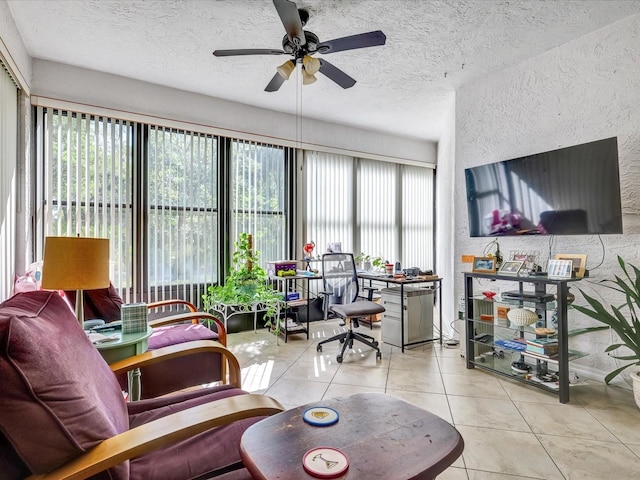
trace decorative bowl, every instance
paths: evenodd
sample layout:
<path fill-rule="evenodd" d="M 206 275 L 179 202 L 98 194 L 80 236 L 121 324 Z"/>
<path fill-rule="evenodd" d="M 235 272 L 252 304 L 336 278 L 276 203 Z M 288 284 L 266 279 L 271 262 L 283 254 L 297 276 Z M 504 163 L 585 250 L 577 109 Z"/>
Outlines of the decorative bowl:
<path fill-rule="evenodd" d="M 481 293 L 488 299 L 493 299 L 493 298 L 497 293 L 498 292 L 489 291 L 485 291 Z"/>
<path fill-rule="evenodd" d="M 511 309 L 507 314 L 509 321 L 516 325 L 521 326 L 526 326 L 534 324 L 538 319 L 538 315 L 534 312 L 528 309 L 522 308 Z"/>

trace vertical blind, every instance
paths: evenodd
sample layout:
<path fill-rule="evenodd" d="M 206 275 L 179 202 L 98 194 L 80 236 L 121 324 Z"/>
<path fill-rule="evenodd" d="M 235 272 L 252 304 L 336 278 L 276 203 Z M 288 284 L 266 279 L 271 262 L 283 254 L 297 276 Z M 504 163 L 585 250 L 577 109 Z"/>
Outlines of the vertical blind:
<path fill-rule="evenodd" d="M 354 203 L 353 188 L 355 175 L 353 158 L 340 155 L 308 151 L 304 155 L 306 178 L 306 189 L 305 240 L 313 240 L 317 245 L 315 253 L 319 254 L 325 251 L 328 243 L 341 242 L 343 251 L 353 251 L 355 247 L 354 242 Z"/>
<path fill-rule="evenodd" d="M 397 208 L 399 204 L 397 182 L 398 165 L 385 162 L 366 160 L 360 160 L 359 165 L 358 194 L 359 206 L 358 204 L 360 239 L 360 250 L 373 256 L 377 256 L 392 262 L 400 259 L 400 245 L 398 241 L 402 223 L 401 211 Z"/>
<path fill-rule="evenodd" d="M 146 288 L 148 298 L 198 298 L 202 289 L 217 281 L 218 224 L 217 153 L 218 139 L 209 135 L 158 127 L 150 127 L 147 144 L 147 168 L 142 171 L 147 191 L 143 197 L 147 199 L 146 243 L 148 263 L 148 280 Z"/>
<path fill-rule="evenodd" d="M 15 268 L 16 234 L 16 217 L 17 153 L 18 111 L 18 89 L 8 73 L 0 62 L 0 196 L 3 200 L 3 207 L 0 211 L 0 301 L 9 297 L 12 292 Z"/>
<path fill-rule="evenodd" d="M 221 250 L 234 251 L 233 243 L 240 232 L 254 233 L 256 249 L 260 250 L 262 262 L 287 258 L 289 222 L 288 200 L 289 191 L 285 148 L 219 137 L 203 133 L 149 125 L 67 111 L 38 107 L 36 111 L 36 131 L 39 178 L 45 179 L 37 186 L 37 238 L 42 239 L 50 235 L 103 237 L 110 238 L 111 279 L 127 302 L 159 300 L 180 297 L 200 305 L 202 295 L 209 285 L 222 281 L 224 273 L 220 268 Z M 220 231 L 223 218 L 226 231 Z M 42 242 L 36 250 L 42 252 Z"/>
<path fill-rule="evenodd" d="M 403 165 L 402 170 L 402 261 L 405 267 L 417 266 L 426 269 L 434 269 L 434 240 L 435 236 L 434 219 L 434 173 L 432 169 L 413 166 Z"/>
<path fill-rule="evenodd" d="M 233 239 L 237 240 L 240 233 L 253 234 L 254 249 L 259 252 L 262 266 L 269 260 L 281 260 L 287 258 L 288 238 L 286 196 L 288 191 L 284 148 L 261 144 L 254 142 L 233 139 L 231 143 L 231 177 L 232 181 L 231 196 L 232 227 Z"/>
<path fill-rule="evenodd" d="M 401 261 L 404 266 L 417 266 L 426 269 L 433 269 L 434 202 L 434 176 L 431 168 L 360 159 L 327 153 L 307 151 L 304 157 L 306 217 L 303 232 L 304 238 L 316 241 L 318 254 L 324 252 L 328 242 L 341 242 L 344 252 L 362 253 L 394 262 Z"/>
<path fill-rule="evenodd" d="M 48 111 L 39 109 L 37 117 L 42 121 L 43 140 L 44 162 L 45 179 L 43 190 L 39 192 L 40 204 L 44 205 L 42 238 L 49 236 L 79 236 L 110 238 L 110 275 L 113 283 L 125 288 L 128 293 L 134 285 L 132 238 L 133 213 L 132 206 L 132 168 L 133 150 L 132 127 L 130 123 L 109 118 L 86 116 L 64 111 Z"/>

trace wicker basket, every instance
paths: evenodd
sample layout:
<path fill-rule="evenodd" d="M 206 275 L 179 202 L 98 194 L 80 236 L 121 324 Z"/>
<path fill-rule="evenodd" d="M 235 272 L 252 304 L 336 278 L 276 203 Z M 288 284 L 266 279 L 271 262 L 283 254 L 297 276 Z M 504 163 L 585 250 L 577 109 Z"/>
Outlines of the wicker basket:
<path fill-rule="evenodd" d="M 534 312 L 528 309 L 522 308 L 511 309 L 507 314 L 509 321 L 516 325 L 521 326 L 526 326 L 534 324 L 538 319 L 538 315 Z"/>

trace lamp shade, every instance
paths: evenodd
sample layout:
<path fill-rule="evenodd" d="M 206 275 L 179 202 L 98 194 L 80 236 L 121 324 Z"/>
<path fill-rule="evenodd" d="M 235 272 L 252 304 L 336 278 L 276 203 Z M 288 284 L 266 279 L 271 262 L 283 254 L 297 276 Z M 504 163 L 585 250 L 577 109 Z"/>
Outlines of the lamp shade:
<path fill-rule="evenodd" d="M 278 67 L 277 66 L 277 71 L 281 77 L 285 79 L 286 80 L 288 80 L 291 74 L 295 69 L 295 63 L 291 60 L 287 60 L 287 61 Z"/>
<path fill-rule="evenodd" d="M 317 79 L 316 77 L 305 70 L 303 68 L 303 73 L 302 78 L 303 76 L 303 82 L 302 80 L 303 85 L 308 85 L 314 83 Z"/>
<path fill-rule="evenodd" d="M 45 243 L 42 272 L 42 288 L 56 290 L 89 290 L 109 287 L 110 282 L 109 273 L 109 240 L 101 238 L 65 237 L 46 237 Z"/>
<path fill-rule="evenodd" d="M 309 74 L 313 75 L 319 71 L 321 64 L 320 60 L 309 55 L 305 55 L 303 59 L 303 65 L 305 69 Z"/>

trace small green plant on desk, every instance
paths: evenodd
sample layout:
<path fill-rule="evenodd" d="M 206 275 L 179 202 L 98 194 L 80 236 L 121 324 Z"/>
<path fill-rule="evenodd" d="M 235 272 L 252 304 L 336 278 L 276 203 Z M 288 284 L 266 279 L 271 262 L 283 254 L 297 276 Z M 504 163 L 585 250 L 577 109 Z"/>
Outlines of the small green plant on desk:
<path fill-rule="evenodd" d="M 384 270 L 385 268 L 386 261 L 381 257 L 373 257 L 371 261 L 373 267 L 377 270 Z"/>
<path fill-rule="evenodd" d="M 203 295 L 204 307 L 206 311 L 216 312 L 223 311 L 227 308 L 233 308 L 248 312 L 258 310 L 264 310 L 265 325 L 271 328 L 277 336 L 279 332 L 279 325 L 277 318 L 282 298 L 282 293 L 272 288 L 267 282 L 267 273 L 259 264 L 259 252 L 254 250 L 252 235 L 245 233 L 241 233 L 238 240 L 234 244 L 236 248 L 232 258 L 232 268 L 223 285 L 210 286 L 207 293 Z"/>
<path fill-rule="evenodd" d="M 354 258 L 356 265 L 357 268 L 365 269 L 366 271 L 365 265 L 366 261 L 370 263 L 370 255 L 367 254 L 363 252 L 362 252 L 357 255 Z"/>
<path fill-rule="evenodd" d="M 609 328 L 613 329 L 620 339 L 621 343 L 615 343 L 606 348 L 605 352 L 612 352 L 618 350 L 621 346 L 630 349 L 631 355 L 610 355 L 616 359 L 630 362 L 614 370 L 605 377 L 606 384 L 629 367 L 640 364 L 640 321 L 638 317 L 640 310 L 640 270 L 634 265 L 627 263 L 618 255 L 618 262 L 624 274 L 623 276 L 615 275 L 615 280 L 607 279 L 600 282 L 604 286 L 622 294 L 625 298 L 625 302 L 618 306 L 611 305 L 607 307 L 597 300 L 580 290 L 583 296 L 588 303 L 588 307 L 573 304 L 574 309 L 606 325 L 605 326 L 591 327 L 573 331 L 568 335 L 572 336 L 584 333 L 605 330 Z M 638 383 L 634 378 L 634 390 Z M 638 372 L 634 372 L 632 376 L 638 376 Z M 633 271 L 633 278 L 628 271 Z"/>

